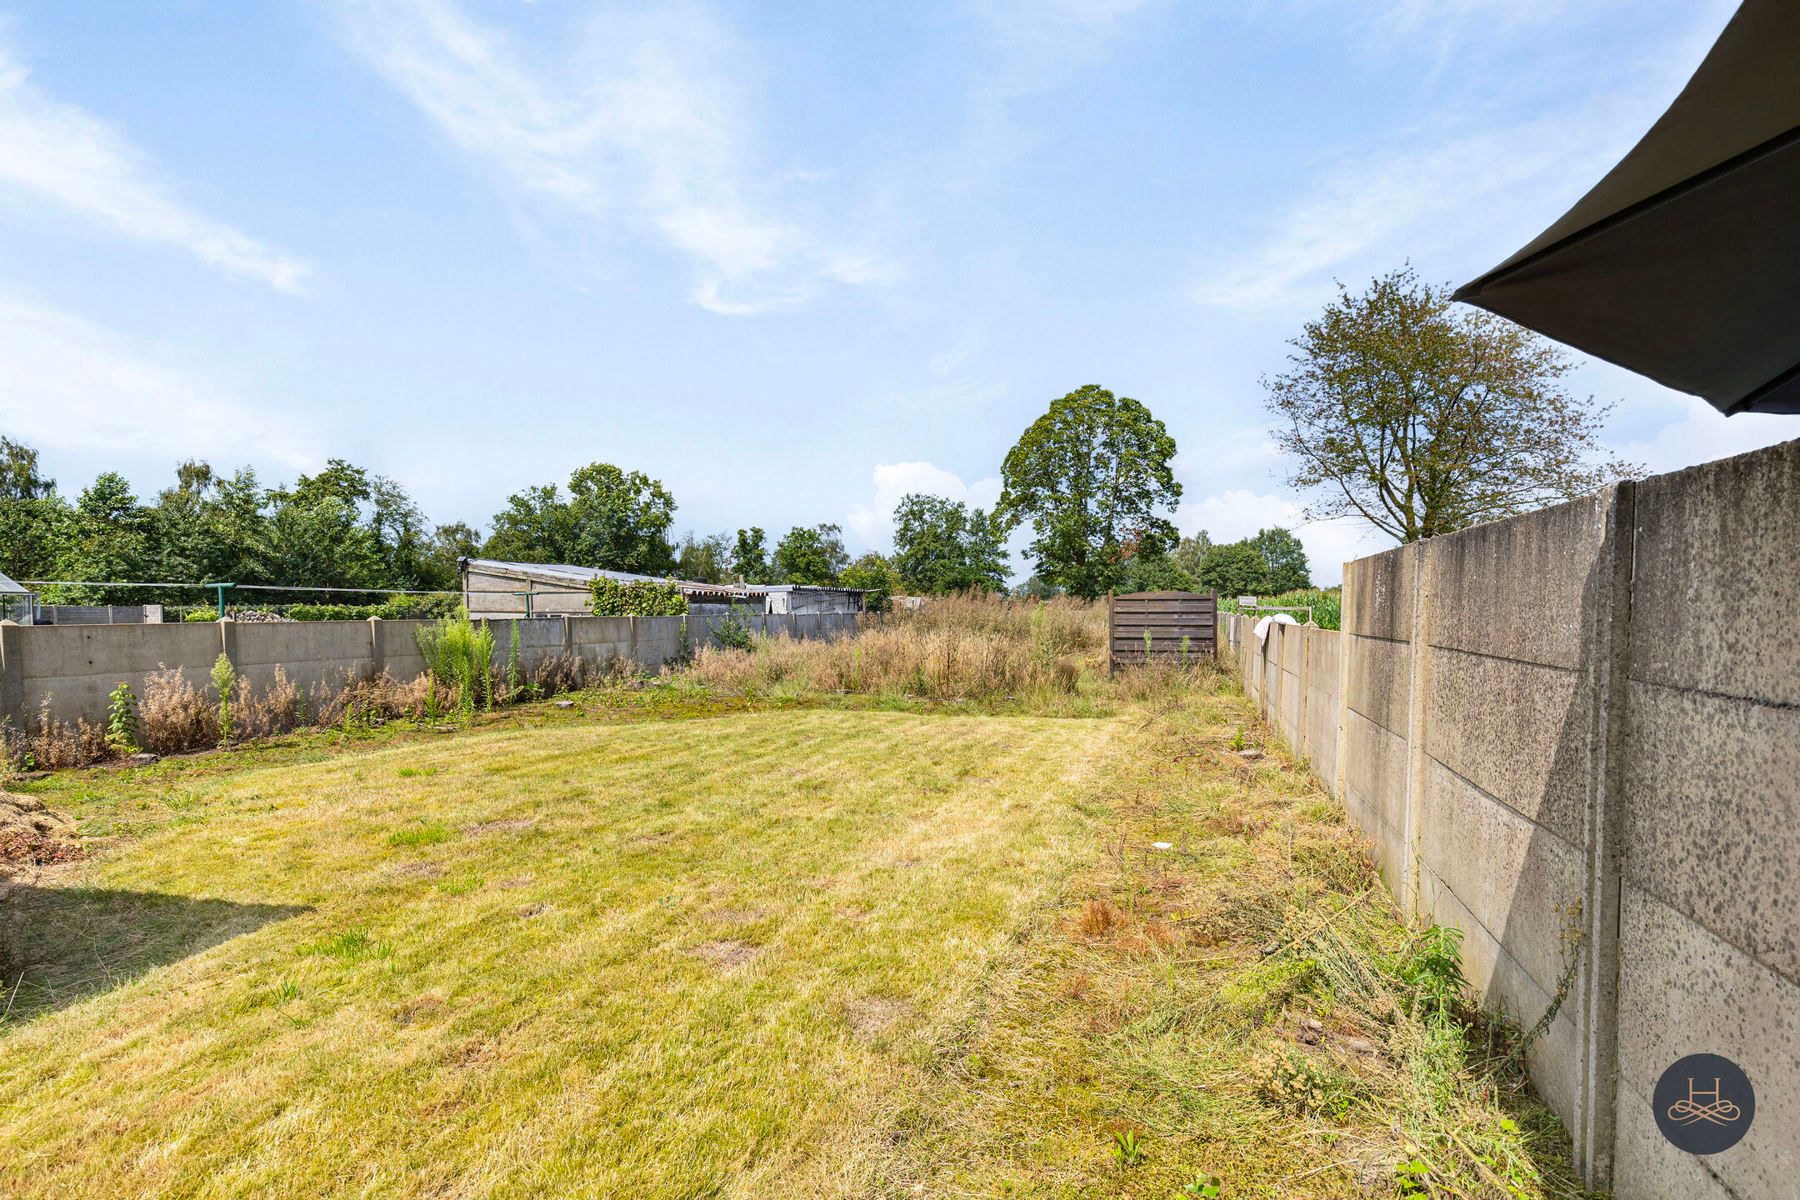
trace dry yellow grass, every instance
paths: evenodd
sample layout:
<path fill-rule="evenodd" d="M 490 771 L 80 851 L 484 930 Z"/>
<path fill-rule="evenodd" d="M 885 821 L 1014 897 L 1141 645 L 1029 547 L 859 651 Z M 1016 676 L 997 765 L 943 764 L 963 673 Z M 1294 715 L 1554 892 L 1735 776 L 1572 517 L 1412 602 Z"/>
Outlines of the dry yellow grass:
<path fill-rule="evenodd" d="M 683 678 L 705 686 L 746 694 L 852 693 L 925 699 L 1012 703 L 1066 709 L 1085 685 L 1090 692 L 1101 669 L 1106 622 L 1104 605 L 1061 599 L 1043 602 L 976 595 L 937 598 L 916 611 L 895 613 L 867 626 L 856 638 L 828 642 L 759 637 L 751 649 L 700 648 L 691 664 L 676 669 Z"/>
<path fill-rule="evenodd" d="M 203 776 L 120 773 L 58 800 L 92 828 L 109 826 L 116 810 L 160 812 L 159 827 L 12 901 L 25 978 L 0 1041 L 0 1193 L 9 1197 L 276 1196 L 813 1196 L 844 1192 L 882 1137 L 881 1099 L 918 1075 L 944 1025 L 965 1012 L 972 989 L 1082 854 L 1081 798 L 1118 727 L 1113 723 L 813 711 L 646 724 L 498 730 L 289 766 L 255 766 Z"/>

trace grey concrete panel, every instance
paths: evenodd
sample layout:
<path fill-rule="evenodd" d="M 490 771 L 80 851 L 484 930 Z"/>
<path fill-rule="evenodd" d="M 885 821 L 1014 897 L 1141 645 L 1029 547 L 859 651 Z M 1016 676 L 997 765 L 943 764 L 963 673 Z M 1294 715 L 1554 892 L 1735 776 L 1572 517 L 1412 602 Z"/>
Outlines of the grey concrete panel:
<path fill-rule="evenodd" d="M 1425 547 L 1425 580 L 1431 611 L 1432 644 L 1571 669 L 1579 666 L 1613 498 L 1612 488 L 1589 497 L 1427 541 Z"/>
<path fill-rule="evenodd" d="M 1427 677 L 1426 752 L 1490 794 L 1573 843 L 1582 843 L 1587 800 L 1590 744 L 1589 694 L 1576 672 L 1530 663 L 1472 655 L 1453 650 L 1431 649 Z"/>
<path fill-rule="evenodd" d="M 1414 543 L 1345 564 L 1345 593 L 1355 593 L 1355 605 L 1347 606 L 1345 632 L 1395 641 L 1409 641 L 1412 635 L 1414 574 L 1418 545 Z"/>
<path fill-rule="evenodd" d="M 1717 1053 L 1739 1064 L 1758 1091 L 1755 1119 L 1743 1143 L 1708 1159 L 1706 1165 L 1742 1197 L 1788 1196 L 1800 1174 L 1800 1089 L 1794 1085 L 1800 1070 L 1800 988 L 1697 925 L 1676 910 L 1628 883 L 1624 890 L 1621 918 L 1618 1059 L 1621 1078 L 1640 1098 L 1650 1095 L 1660 1074 L 1677 1059 L 1694 1052 Z M 1662 1195 L 1688 1177 L 1679 1168 L 1671 1172 L 1662 1154 L 1643 1161 L 1619 1160 L 1619 1180 L 1648 1182 L 1641 1194 Z M 1622 1200 L 1641 1193 L 1619 1189 Z"/>
<path fill-rule="evenodd" d="M 1579 915 L 1585 891 L 1585 859 L 1577 847 L 1527 820 L 1436 761 L 1427 758 L 1419 812 L 1420 859 L 1503 945 L 1545 995 L 1552 994 L 1581 929 Z"/>
<path fill-rule="evenodd" d="M 1408 727 L 1412 672 L 1410 644 L 1384 641 L 1352 636 L 1348 645 L 1349 673 L 1346 683 L 1348 708 L 1397 734 L 1404 735 Z"/>
<path fill-rule="evenodd" d="M 1800 711 L 1633 682 L 1628 691 L 1628 744 L 1624 825 L 1626 878 L 1794 980 L 1800 980 Z"/>
<path fill-rule="evenodd" d="M 1800 440 L 1643 481 L 1638 483 L 1630 677 L 1792 705 L 1800 704 Z"/>

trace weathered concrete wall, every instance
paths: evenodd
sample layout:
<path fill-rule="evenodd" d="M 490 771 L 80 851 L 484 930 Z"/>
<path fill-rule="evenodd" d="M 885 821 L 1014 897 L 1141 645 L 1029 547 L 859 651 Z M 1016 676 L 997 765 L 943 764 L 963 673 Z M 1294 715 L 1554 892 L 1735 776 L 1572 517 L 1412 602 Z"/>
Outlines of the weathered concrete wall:
<path fill-rule="evenodd" d="M 1622 1197 L 1793 1196 L 1800 1182 L 1800 569 L 1800 442 L 1644 481 L 1638 485 L 1629 659 L 1625 674 L 1625 751 L 1619 993 L 1617 1194 Z M 1700 1050 L 1720 1054 L 1741 1065 L 1757 1090 L 1755 1120 L 1745 1141 L 1726 1153 L 1697 1159 L 1674 1150 L 1652 1126 L 1648 1100 L 1659 1074 L 1677 1058 Z"/>
<path fill-rule="evenodd" d="M 417 634 L 432 621 L 367 621 L 134 625 L 0 626 L 0 717 L 22 728 L 46 703 L 55 720 L 104 722 L 109 694 L 122 681 L 142 696 L 146 677 L 166 667 L 177 668 L 194 688 L 208 688 L 211 666 L 222 651 L 256 690 L 269 686 L 278 666 L 287 679 L 305 689 L 341 687 L 348 679 L 370 678 L 384 672 L 403 682 L 425 671 Z M 573 617 L 486 621 L 494 636 L 496 670 L 504 670 L 517 632 L 519 666 L 526 674 L 548 656 L 569 653 L 594 669 L 620 658 L 652 671 L 712 640 L 726 617 Z M 755 632 L 773 636 L 826 637 L 854 634 L 859 618 L 853 614 L 772 616 L 756 614 L 747 622 Z"/>
<path fill-rule="evenodd" d="M 1534 1084 L 1568 1124 L 1588 1180 L 1621 1198 L 1787 1196 L 1800 1169 L 1800 638 L 1800 441 L 1600 492 L 1591 497 L 1346 564 L 1343 634 L 1286 627 L 1259 650 L 1245 618 L 1228 618 L 1227 652 L 1249 695 L 1373 840 L 1384 880 L 1415 914 L 1462 929 L 1466 972 L 1487 1001 L 1529 1026 L 1555 1005 L 1555 1018 L 1530 1054 Z M 1704 1159 L 1675 1150 L 1655 1129 L 1648 1099 L 1661 1072 L 1680 1057 L 1705 1050 L 1737 1061 L 1758 1089 L 1755 1125 L 1738 1147 Z"/>

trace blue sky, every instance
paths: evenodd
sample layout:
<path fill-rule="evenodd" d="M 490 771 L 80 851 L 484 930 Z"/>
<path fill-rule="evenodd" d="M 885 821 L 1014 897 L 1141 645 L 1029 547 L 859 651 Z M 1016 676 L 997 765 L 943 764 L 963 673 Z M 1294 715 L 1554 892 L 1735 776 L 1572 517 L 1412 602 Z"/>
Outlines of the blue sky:
<path fill-rule="evenodd" d="M 67 491 L 112 466 L 150 495 L 189 454 L 282 480 L 341 456 L 402 480 L 433 518 L 485 525 L 509 493 L 599 459 L 659 476 L 677 496 L 679 529 L 840 521 L 853 549 L 886 549 L 890 506 L 907 489 L 992 503 L 1003 453 L 1052 398 L 1090 381 L 1146 402 L 1181 446 L 1182 528 L 1230 538 L 1301 519 L 1265 430 L 1258 377 L 1281 368 L 1287 340 L 1332 294 L 1334 277 L 1356 284 L 1409 258 L 1427 277 L 1461 283 L 1528 241 L 1599 177 L 1672 100 L 1734 7 L 1716 0 L 1656 4 L 1573 0 L 1258 0 L 1246 4 L 1103 1 L 606 5 L 578 0 L 0 3 L 0 431 L 37 445 Z M 1800 433 L 1781 418 L 1733 417 L 1596 362 L 1575 386 L 1622 403 L 1608 431 L 1614 449 L 1663 471 Z M 1299 525 L 1321 580 L 1336 581 L 1339 561 L 1383 544 L 1347 526 Z"/>

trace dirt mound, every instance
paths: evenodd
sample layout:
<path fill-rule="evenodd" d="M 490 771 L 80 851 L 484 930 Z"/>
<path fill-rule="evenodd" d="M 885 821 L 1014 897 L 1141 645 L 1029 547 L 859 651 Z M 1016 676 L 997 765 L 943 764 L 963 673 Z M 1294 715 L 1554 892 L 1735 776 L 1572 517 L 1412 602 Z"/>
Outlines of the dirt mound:
<path fill-rule="evenodd" d="M 0 791 L 0 880 L 23 874 L 34 874 L 37 867 L 78 858 L 81 853 L 73 822 L 49 809 L 40 801 L 29 796 Z"/>

